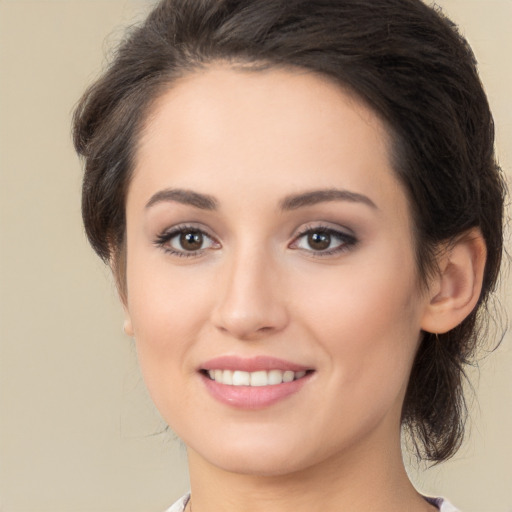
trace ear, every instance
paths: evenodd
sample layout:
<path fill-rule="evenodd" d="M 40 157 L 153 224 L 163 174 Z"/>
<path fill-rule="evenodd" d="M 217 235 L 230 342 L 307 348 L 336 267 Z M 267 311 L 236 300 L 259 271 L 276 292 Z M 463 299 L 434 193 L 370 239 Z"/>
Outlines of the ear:
<path fill-rule="evenodd" d="M 114 279 L 119 298 L 124 312 L 124 320 L 123 329 L 126 335 L 133 337 L 134 333 L 130 315 L 128 308 L 127 294 L 126 275 L 126 249 L 124 245 L 117 248 L 113 245 L 111 245 L 109 263 Z"/>
<path fill-rule="evenodd" d="M 478 301 L 481 292 L 487 251 L 480 229 L 473 228 L 457 239 L 455 243 L 451 244 L 442 251 L 438 258 L 439 273 L 429 283 L 428 302 L 422 320 L 421 329 L 433 333 L 445 333 L 458 325 L 472 312 Z"/>
<path fill-rule="evenodd" d="M 134 332 L 132 324 L 131 317 L 127 308 L 126 304 L 123 301 L 124 318 L 123 329 L 126 335 L 130 337 L 134 337 Z"/>
<path fill-rule="evenodd" d="M 124 283 L 119 283 L 119 276 L 114 275 L 116 282 L 116 286 L 118 294 L 123 310 L 124 316 L 123 329 L 126 335 L 130 337 L 134 337 L 134 332 L 130 314 L 128 308 L 128 303 L 126 293 L 126 287 Z"/>

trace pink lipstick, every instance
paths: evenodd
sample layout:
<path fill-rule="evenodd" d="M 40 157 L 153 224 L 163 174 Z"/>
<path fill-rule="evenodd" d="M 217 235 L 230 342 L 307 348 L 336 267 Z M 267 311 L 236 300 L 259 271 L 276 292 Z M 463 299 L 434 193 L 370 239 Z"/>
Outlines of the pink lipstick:
<path fill-rule="evenodd" d="M 284 360 L 266 356 L 260 356 L 253 358 L 242 358 L 234 356 L 223 356 L 207 361 L 201 366 L 200 371 L 204 384 L 213 397 L 223 403 L 236 408 L 249 409 L 257 409 L 267 407 L 299 391 L 308 380 L 313 372 L 311 368 Z"/>

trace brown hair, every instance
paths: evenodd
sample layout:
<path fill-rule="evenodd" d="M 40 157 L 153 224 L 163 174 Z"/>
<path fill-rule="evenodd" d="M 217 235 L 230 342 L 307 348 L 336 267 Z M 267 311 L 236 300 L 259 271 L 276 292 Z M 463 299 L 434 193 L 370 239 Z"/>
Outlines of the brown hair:
<path fill-rule="evenodd" d="M 480 228 L 488 248 L 483 287 L 477 308 L 457 327 L 440 336 L 425 332 L 412 369 L 401 420 L 412 434 L 419 453 L 428 460 L 439 461 L 449 458 L 459 447 L 464 433 L 465 405 L 463 391 L 464 365 L 472 359 L 478 339 L 478 319 L 496 282 L 502 257 L 504 180 L 495 159 L 493 121 L 471 49 L 452 22 L 441 13 L 418 0 L 186 0 L 163 0 L 155 7 L 141 26 L 135 28 L 120 46 L 108 70 L 85 92 L 74 115 L 74 141 L 77 152 L 84 157 L 83 216 L 86 232 L 95 251 L 113 266 L 122 291 L 124 283 L 125 196 L 130 179 L 139 134 L 150 104 L 179 77 L 218 60 L 258 67 L 288 66 L 304 68 L 322 74 L 352 91 L 378 114 L 394 134 L 393 151 L 395 170 L 409 197 L 414 220 L 417 263 L 422 278 L 435 270 L 435 251 L 441 242 L 453 241 L 474 226 Z"/>

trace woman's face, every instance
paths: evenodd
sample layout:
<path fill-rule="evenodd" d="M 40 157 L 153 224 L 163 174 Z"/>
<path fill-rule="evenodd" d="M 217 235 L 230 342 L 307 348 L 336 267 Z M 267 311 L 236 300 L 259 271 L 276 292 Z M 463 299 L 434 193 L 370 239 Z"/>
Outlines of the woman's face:
<path fill-rule="evenodd" d="M 401 408 L 412 362 L 417 348 L 427 299 L 420 293 L 414 255 L 411 220 L 406 197 L 391 168 L 386 130 L 374 114 L 333 83 L 311 73 L 290 70 L 244 71 L 217 66 L 182 79 L 156 102 L 140 141 L 134 175 L 127 196 L 127 330 L 133 331 L 144 379 L 161 414 L 199 461 L 232 471 L 257 474 L 281 474 L 311 467 L 328 460 L 347 460 L 362 449 L 385 451 L 398 440 Z"/>

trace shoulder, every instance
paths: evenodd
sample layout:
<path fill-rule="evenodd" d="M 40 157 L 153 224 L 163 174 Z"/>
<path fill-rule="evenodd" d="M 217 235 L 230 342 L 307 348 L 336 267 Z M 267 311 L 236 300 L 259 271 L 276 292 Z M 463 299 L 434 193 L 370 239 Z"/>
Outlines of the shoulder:
<path fill-rule="evenodd" d="M 440 511 L 441 512 L 459 512 L 452 504 L 445 500 L 441 500 Z"/>
<path fill-rule="evenodd" d="M 188 492 L 187 494 L 183 496 L 164 512 L 183 512 L 188 502 L 190 495 Z"/>
<path fill-rule="evenodd" d="M 440 512 L 459 512 L 451 503 L 446 500 L 442 498 L 438 498 L 426 497 L 424 498 L 430 503 L 438 508 Z"/>

